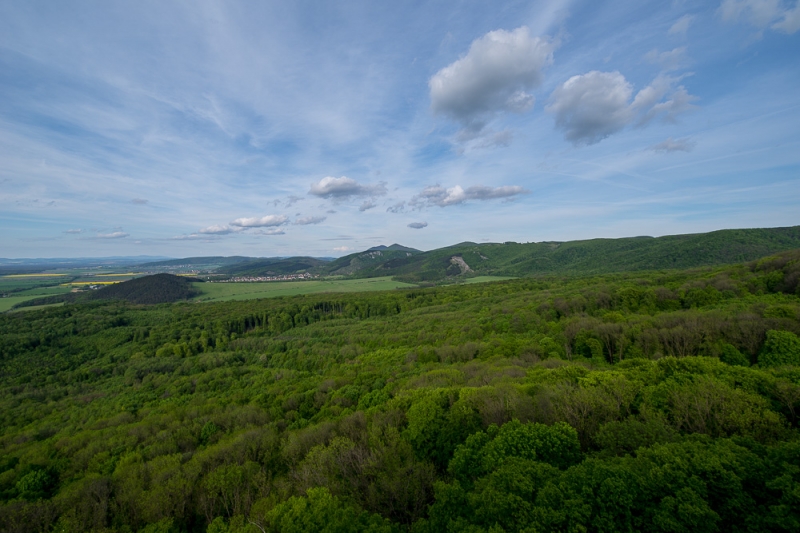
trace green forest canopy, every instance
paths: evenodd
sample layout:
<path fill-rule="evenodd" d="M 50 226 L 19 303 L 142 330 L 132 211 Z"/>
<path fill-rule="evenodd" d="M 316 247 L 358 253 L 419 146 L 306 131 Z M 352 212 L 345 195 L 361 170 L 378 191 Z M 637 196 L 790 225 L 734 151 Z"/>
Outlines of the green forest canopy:
<path fill-rule="evenodd" d="M 298 531 L 796 531 L 800 525 L 800 292 L 800 250 L 737 266 L 679 271 L 520 279 L 494 283 L 370 293 L 312 295 L 236 302 L 139 305 L 118 301 L 89 302 L 0 317 L 0 531 L 233 532 Z"/>

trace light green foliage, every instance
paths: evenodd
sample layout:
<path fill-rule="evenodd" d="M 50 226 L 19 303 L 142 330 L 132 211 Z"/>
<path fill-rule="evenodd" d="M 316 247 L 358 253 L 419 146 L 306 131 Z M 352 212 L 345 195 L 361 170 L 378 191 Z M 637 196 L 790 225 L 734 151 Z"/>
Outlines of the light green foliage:
<path fill-rule="evenodd" d="M 795 531 L 798 525 L 800 370 L 788 355 L 800 329 L 800 301 L 794 293 L 792 260 L 779 257 L 755 264 L 693 271 L 616 274 L 591 278 L 533 278 L 400 291 L 308 295 L 241 301 L 134 306 L 119 302 L 90 302 L 0 317 L 0 531 L 79 531 L 132 533 L 147 527 L 234 533 L 290 530 L 531 531 Z M 741 366 L 760 357 L 758 366 Z"/>
<path fill-rule="evenodd" d="M 390 533 L 394 530 L 389 522 L 377 515 L 372 515 L 345 503 L 334 496 L 325 488 L 309 489 L 305 497 L 293 497 L 280 504 L 267 514 L 266 519 L 267 526 L 264 530 L 277 533 L 304 533 L 308 532 L 333 533 Z"/>
<path fill-rule="evenodd" d="M 766 341 L 759 355 L 759 365 L 766 366 L 800 365 L 800 338 L 792 332 L 769 330 L 766 335 Z"/>

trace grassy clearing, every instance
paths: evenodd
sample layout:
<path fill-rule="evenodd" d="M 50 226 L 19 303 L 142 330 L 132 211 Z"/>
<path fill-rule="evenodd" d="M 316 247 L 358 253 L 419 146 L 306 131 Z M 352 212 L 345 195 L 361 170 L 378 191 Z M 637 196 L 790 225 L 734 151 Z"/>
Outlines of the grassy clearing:
<path fill-rule="evenodd" d="M 336 292 L 358 292 L 390 290 L 400 288 L 412 288 L 416 285 L 391 280 L 390 276 L 378 278 L 347 280 L 323 280 L 288 282 L 238 283 L 193 283 L 194 287 L 201 291 L 201 295 L 195 298 L 196 301 L 217 301 L 242 300 L 317 293 Z"/>
<path fill-rule="evenodd" d="M 83 281 L 77 282 L 77 281 L 64 284 L 62 286 L 77 286 L 100 285 L 110 285 L 119 283 L 127 280 L 116 280 L 114 281 Z"/>

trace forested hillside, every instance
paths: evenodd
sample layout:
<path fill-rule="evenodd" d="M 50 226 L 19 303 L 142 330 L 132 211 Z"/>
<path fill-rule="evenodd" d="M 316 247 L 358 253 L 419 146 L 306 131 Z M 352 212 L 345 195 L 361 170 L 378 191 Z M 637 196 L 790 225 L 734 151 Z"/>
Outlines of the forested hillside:
<path fill-rule="evenodd" d="M 191 298 L 197 294 L 190 283 L 199 280 L 163 273 L 133 279 L 117 284 L 107 286 L 88 294 L 90 300 L 99 300 L 116 299 L 123 300 L 136 304 L 154 304 L 174 302 Z"/>
<path fill-rule="evenodd" d="M 517 243 L 493 243 L 487 244 L 465 243 L 412 255 L 396 255 L 387 259 L 364 264 L 350 272 L 358 276 L 381 276 L 392 275 L 403 281 L 412 282 L 438 281 L 463 275 L 527 276 L 545 274 L 591 274 L 672 268 L 679 269 L 728 264 L 754 260 L 772 253 L 800 248 L 800 226 L 784 228 L 724 230 L 709 233 L 657 237 L 641 237 L 561 242 Z"/>
<path fill-rule="evenodd" d="M 678 271 L 519 279 L 494 283 L 341 295 L 331 294 L 210 304 L 180 303 L 143 307 L 120 301 L 97 301 L 0 317 L 0 531 L 234 532 L 367 531 L 455 532 L 550 531 L 798 531 L 800 520 L 800 250 L 741 265 Z"/>

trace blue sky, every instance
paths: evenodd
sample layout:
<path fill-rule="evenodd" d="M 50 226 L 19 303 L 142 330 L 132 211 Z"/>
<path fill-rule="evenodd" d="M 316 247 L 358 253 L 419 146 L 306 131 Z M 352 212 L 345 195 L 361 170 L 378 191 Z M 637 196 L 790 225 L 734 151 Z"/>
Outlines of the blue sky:
<path fill-rule="evenodd" d="M 48 257 L 138 255 L 336 256 L 391 242 L 427 250 L 464 241 L 538 241 L 704 232 L 726 228 L 800 225 L 800 9 L 796 0 L 637 1 L 419 2 L 192 2 L 3 2 L 0 13 L 0 257 Z"/>

